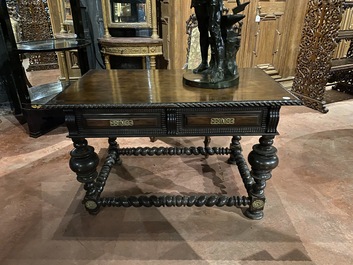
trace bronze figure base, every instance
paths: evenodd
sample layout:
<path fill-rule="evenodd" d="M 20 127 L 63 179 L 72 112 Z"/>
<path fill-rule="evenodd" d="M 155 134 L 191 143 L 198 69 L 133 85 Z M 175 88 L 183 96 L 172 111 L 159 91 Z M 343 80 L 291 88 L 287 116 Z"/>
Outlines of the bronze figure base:
<path fill-rule="evenodd" d="M 205 88 L 220 89 L 234 87 L 235 89 L 239 82 L 239 75 L 229 77 L 225 77 L 225 79 L 221 81 L 214 83 L 211 82 L 211 79 L 209 74 L 199 73 L 201 74 L 195 74 L 191 71 L 187 71 L 183 76 L 183 84 L 189 86 L 201 88 Z"/>

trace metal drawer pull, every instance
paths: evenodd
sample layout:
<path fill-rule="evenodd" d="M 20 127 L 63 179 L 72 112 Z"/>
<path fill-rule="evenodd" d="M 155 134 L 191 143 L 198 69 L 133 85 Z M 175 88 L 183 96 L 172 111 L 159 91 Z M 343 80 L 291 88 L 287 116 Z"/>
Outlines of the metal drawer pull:
<path fill-rule="evenodd" d="M 235 124 L 235 118 L 211 118 L 210 123 L 212 125 L 226 125 Z"/>
<path fill-rule="evenodd" d="M 113 127 L 121 127 L 132 126 L 134 125 L 134 121 L 132 120 L 128 120 L 121 119 L 117 120 L 110 120 L 110 126 Z"/>

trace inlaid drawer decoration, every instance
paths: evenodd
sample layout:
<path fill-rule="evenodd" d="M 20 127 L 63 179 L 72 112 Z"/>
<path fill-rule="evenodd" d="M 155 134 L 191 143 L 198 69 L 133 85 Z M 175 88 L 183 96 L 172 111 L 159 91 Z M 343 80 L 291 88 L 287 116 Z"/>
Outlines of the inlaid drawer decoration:
<path fill-rule="evenodd" d="M 161 124 L 161 119 L 160 114 L 156 113 L 156 114 L 111 114 L 89 115 L 83 115 L 84 121 L 86 126 L 90 128 L 129 128 L 127 129 L 136 128 L 147 128 L 145 127 L 154 128 L 160 128 Z"/>

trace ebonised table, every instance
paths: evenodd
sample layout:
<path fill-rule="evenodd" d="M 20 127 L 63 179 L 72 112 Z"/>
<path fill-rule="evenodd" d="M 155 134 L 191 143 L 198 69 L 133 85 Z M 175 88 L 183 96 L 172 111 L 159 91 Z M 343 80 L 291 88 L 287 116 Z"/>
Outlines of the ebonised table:
<path fill-rule="evenodd" d="M 91 70 L 48 103 L 36 108 L 63 109 L 68 130 L 74 146 L 69 163 L 72 171 L 76 173 L 78 182 L 84 183 L 86 193 L 83 202 L 89 213 L 97 214 L 101 207 L 110 206 L 120 207 L 161 206 L 231 206 L 246 208 L 243 214 L 252 219 L 261 219 L 264 213 L 266 181 L 271 178 L 271 172 L 278 164 L 278 159 L 273 142 L 277 132 L 281 106 L 302 105 L 300 101 L 259 69 L 239 69 L 240 79 L 236 87 L 224 89 L 208 89 L 189 87 L 183 84 L 183 70 Z M 109 198 L 101 196 L 112 166 L 121 162 L 121 156 L 134 156 L 137 155 L 229 155 L 228 162 L 238 167 L 241 179 L 247 191 L 247 196 L 206 195 L 202 196 L 121 196 Z M 204 147 L 120 147 L 116 141 L 117 137 L 167 137 L 204 136 L 208 138 L 212 136 L 231 136 L 230 146 L 226 147 L 210 147 L 207 140 Z M 99 159 L 92 146 L 88 144 L 87 138 L 103 138 L 108 138 L 109 147 L 107 159 L 98 173 L 97 168 Z M 248 156 L 248 164 L 243 156 L 240 141 L 242 136 L 259 136 L 259 142 L 255 144 Z"/>

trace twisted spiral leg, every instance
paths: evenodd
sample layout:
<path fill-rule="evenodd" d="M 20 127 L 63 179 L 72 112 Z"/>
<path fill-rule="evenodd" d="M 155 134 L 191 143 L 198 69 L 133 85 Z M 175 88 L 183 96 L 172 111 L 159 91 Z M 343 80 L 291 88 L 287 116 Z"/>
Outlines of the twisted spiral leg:
<path fill-rule="evenodd" d="M 233 196 L 231 197 L 214 195 L 208 196 L 184 196 L 180 195 L 174 196 L 170 196 L 142 196 L 120 197 L 100 198 L 100 206 L 105 207 L 105 206 L 112 207 L 153 207 L 151 206 L 160 207 L 180 207 L 185 206 L 190 207 L 195 206 L 199 207 L 204 206 L 212 207 L 214 206 L 221 207 L 226 206 L 230 207 L 234 206 L 236 207 L 247 206 L 250 202 L 249 198 L 245 197 Z"/>
<path fill-rule="evenodd" d="M 249 194 L 249 192 L 251 187 L 255 180 L 251 177 L 249 168 L 248 167 L 247 163 L 242 154 L 242 148 L 240 143 L 241 137 L 239 136 L 233 136 L 231 142 L 230 147 L 232 151 L 228 160 L 228 163 L 237 165 L 238 169 L 243 181 L 245 187 Z"/>

